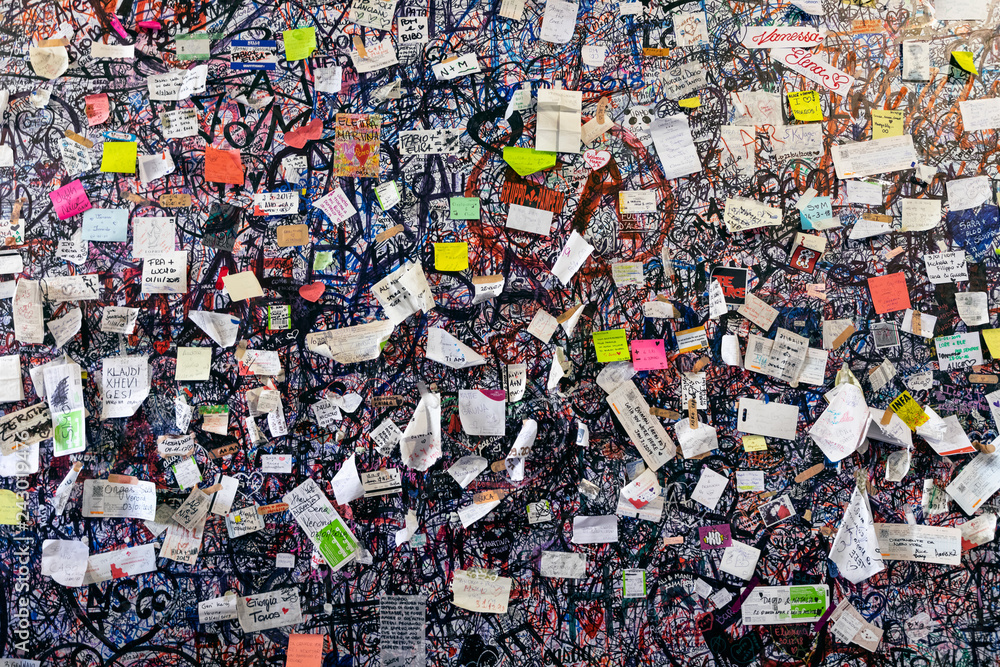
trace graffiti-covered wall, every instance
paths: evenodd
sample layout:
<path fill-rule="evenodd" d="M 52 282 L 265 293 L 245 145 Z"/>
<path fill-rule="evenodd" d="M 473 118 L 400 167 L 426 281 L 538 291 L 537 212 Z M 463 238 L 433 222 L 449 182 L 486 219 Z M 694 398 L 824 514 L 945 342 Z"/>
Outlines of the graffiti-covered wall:
<path fill-rule="evenodd" d="M 48 667 L 256 667 L 288 665 L 620 666 L 659 665 L 996 665 L 1000 580 L 994 541 L 997 352 L 997 107 L 999 6 L 989 0 L 663 0 L 659 2 L 407 0 L 297 1 L 0 0 L 0 401 L 0 581 L 0 654 Z"/>

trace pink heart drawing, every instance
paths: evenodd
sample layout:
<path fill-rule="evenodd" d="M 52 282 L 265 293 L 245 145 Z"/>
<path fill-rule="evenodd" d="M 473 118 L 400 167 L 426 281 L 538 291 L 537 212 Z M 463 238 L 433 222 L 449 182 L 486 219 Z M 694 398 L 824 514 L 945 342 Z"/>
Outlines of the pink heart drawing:
<path fill-rule="evenodd" d="M 606 150 L 587 150 L 584 154 L 584 162 L 593 170 L 597 170 L 608 164 L 611 158 L 610 152 Z"/>

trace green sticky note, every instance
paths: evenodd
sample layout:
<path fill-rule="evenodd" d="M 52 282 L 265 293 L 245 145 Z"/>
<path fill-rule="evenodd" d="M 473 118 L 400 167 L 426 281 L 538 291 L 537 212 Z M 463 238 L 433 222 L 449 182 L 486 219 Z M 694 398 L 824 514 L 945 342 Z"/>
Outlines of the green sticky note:
<path fill-rule="evenodd" d="M 332 264 L 333 260 L 333 255 L 332 251 L 320 251 L 315 254 L 313 269 L 316 271 L 322 271 Z"/>
<path fill-rule="evenodd" d="M 972 52 L 962 51 L 953 51 L 951 54 L 952 63 L 962 70 L 971 74 L 978 75 L 978 72 L 975 65 L 974 55 Z"/>
<path fill-rule="evenodd" d="M 284 31 L 283 35 L 285 47 L 285 55 L 286 61 L 293 61 L 302 60 L 308 58 L 317 47 L 315 27 L 308 27 Z"/>
<path fill-rule="evenodd" d="M 826 610 L 828 605 L 826 589 L 814 586 L 800 585 L 802 586 L 790 586 L 791 619 L 809 619 L 821 617 Z"/>
<path fill-rule="evenodd" d="M 317 533 L 319 551 L 330 566 L 335 569 L 342 563 L 353 555 L 359 545 L 343 524 L 339 517 Z"/>
<path fill-rule="evenodd" d="M 603 362 L 626 361 L 631 359 L 627 337 L 625 328 L 612 330 L 595 332 L 592 335 L 595 347 L 598 362 Z"/>
<path fill-rule="evenodd" d="M 555 152 L 538 151 L 532 148 L 507 147 L 503 148 L 503 159 L 521 176 L 526 176 L 541 170 L 555 166 L 557 157 Z"/>
<path fill-rule="evenodd" d="M 480 220 L 480 199 L 473 197 L 450 197 L 450 220 Z"/>
<path fill-rule="evenodd" d="M 124 173 L 131 174 L 136 173 L 137 153 L 137 142 L 126 142 L 111 141 L 103 143 L 103 152 L 101 168 L 102 172 Z"/>

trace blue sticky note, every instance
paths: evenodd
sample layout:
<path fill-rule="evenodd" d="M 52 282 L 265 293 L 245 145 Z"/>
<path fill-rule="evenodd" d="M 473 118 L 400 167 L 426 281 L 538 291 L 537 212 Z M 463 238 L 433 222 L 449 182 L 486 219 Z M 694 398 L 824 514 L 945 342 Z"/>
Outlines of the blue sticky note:
<path fill-rule="evenodd" d="M 800 212 L 801 223 L 803 229 L 813 229 L 812 221 L 833 217 L 831 198 L 827 196 L 815 196 Z"/>
<path fill-rule="evenodd" d="M 127 242 L 127 234 L 129 213 L 128 209 L 110 209 L 92 208 L 84 212 L 82 232 L 82 240 L 105 242 Z"/>

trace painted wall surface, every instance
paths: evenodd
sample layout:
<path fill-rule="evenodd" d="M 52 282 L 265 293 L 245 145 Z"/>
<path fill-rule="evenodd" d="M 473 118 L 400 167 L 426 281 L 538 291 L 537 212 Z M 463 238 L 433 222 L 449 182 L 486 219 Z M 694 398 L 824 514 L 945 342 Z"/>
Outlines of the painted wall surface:
<path fill-rule="evenodd" d="M 57 415 L 58 438 L 86 437 L 86 450 L 57 457 L 52 437 L 40 441 L 36 473 L 16 470 L 18 451 L 4 458 L 0 487 L 26 498 L 21 524 L 0 526 L 0 655 L 35 660 L 45 667 L 258 667 L 284 665 L 290 633 L 327 635 L 323 666 L 381 665 L 380 597 L 424 595 L 427 664 L 470 667 L 671 665 L 978 666 L 997 665 L 1000 577 L 995 541 L 964 549 L 958 565 L 886 559 L 881 570 L 855 585 L 828 559 L 860 471 L 874 523 L 957 527 L 971 519 L 944 491 L 976 453 L 941 455 L 916 433 L 905 477 L 887 482 L 887 460 L 907 447 L 871 439 L 833 463 L 809 435 L 843 366 L 855 375 L 865 402 L 834 425 L 834 438 L 907 391 L 921 408 L 958 421 L 945 446 L 968 450 L 997 438 L 992 385 L 969 381 L 975 349 L 947 370 L 938 349 L 948 335 L 970 333 L 981 349 L 981 375 L 996 383 L 989 331 L 997 322 L 997 136 L 990 110 L 962 103 L 997 97 L 999 6 L 985 0 L 808 0 L 611 2 L 420 0 L 336 2 L 0 0 L 0 88 L 10 93 L 0 131 L 0 235 L 20 258 L 0 257 L 0 355 L 18 355 L 24 398 L 2 405 L 4 415 L 41 403 L 64 415 L 67 395 L 42 396 L 29 370 L 67 355 L 81 369 L 85 433 Z M 121 474 L 154 483 L 162 523 L 189 495 L 174 473 L 178 458 L 158 454 L 159 436 L 192 432 L 201 489 L 229 477 L 239 481 L 232 510 L 275 503 L 312 478 L 363 547 L 334 572 L 288 510 L 263 515 L 263 529 L 231 538 L 224 515 L 209 512 L 194 564 L 163 558 L 164 527 L 138 518 L 84 518 L 83 483 Z M 719 442 L 702 458 L 677 453 L 655 470 L 662 510 L 653 520 L 619 515 L 617 543 L 575 544 L 577 516 L 616 516 L 622 488 L 641 470 L 642 455 L 609 404 L 594 334 L 618 329 L 629 342 L 660 340 L 661 366 L 631 377 L 673 446 L 689 416 L 684 373 L 705 373 L 697 420 L 714 428 Z M 827 585 L 830 608 L 845 600 L 883 635 L 874 652 L 833 636 L 832 622 L 745 626 L 734 603 L 747 580 L 722 570 L 723 549 L 702 548 L 698 528 L 729 525 L 732 539 L 760 549 L 754 586 Z M 409 261 L 425 278 L 434 306 L 419 301 L 360 362 L 318 353 L 308 335 L 387 319 L 373 287 Z M 545 169 L 520 177 L 504 159 L 504 148 L 536 146 L 539 92 L 556 86 L 582 94 L 582 115 L 564 108 L 558 129 L 569 134 L 604 110 L 614 125 L 587 146 L 566 146 Z M 156 543 L 156 571 L 68 587 L 41 573 L 43 540 L 84 541 L 91 555 Z M 784 330 L 829 353 L 819 383 L 791 382 L 733 364 L 723 336 L 735 336 L 746 364 L 754 360 L 751 335 L 780 339 Z M 303 622 L 252 633 L 236 620 L 199 624 L 198 603 L 232 592 L 244 596 L 297 588 Z M 406 431 L 422 388 L 440 399 L 440 452 L 408 457 L 399 445 L 378 449 L 370 434 L 387 420 Z M 459 416 L 459 390 L 507 390 L 513 364 L 526 364 L 527 390 L 502 408 L 503 435 L 470 435 Z M 869 203 L 859 203 L 859 179 L 838 178 L 834 146 L 872 140 L 874 129 L 913 138 L 913 160 L 905 151 L 863 174 Z M 132 416 L 102 419 L 107 358 L 146 357 L 150 392 Z M 795 438 L 767 437 L 765 450 L 746 451 L 737 408 L 741 398 L 795 406 Z M 480 567 L 513 581 L 506 613 L 474 613 L 453 604 L 455 573 Z M 401 490 L 338 504 L 331 481 L 353 455 L 359 474 L 398 469 Z M 744 46 L 750 27 L 775 25 L 825 33 L 805 55 Z M 168 259 L 136 257 L 137 218 L 173 217 Z M 52 193 L 77 181 L 92 209 L 124 210 L 127 228 L 85 212 L 59 216 Z M 738 196 L 776 209 L 775 225 L 737 232 L 725 212 Z M 143 269 L 184 258 L 180 294 L 143 292 Z M 239 326 L 232 345 L 220 345 L 189 316 L 198 310 L 231 314 Z M 583 579 L 543 577 L 542 551 L 585 554 Z M 177 380 L 178 348 L 211 349 L 208 380 Z M 594 250 L 565 282 L 551 271 L 575 232 Z M 811 237 L 826 241 L 823 254 L 794 249 L 805 220 L 795 204 L 815 193 Z M 714 509 L 690 498 L 708 468 L 729 478 Z M 463 490 L 447 472 L 461 457 L 478 455 L 493 463 Z M 504 492 L 497 507 L 465 528 L 458 513 L 488 489 Z M 734 301 L 751 294 L 778 311 L 765 329 L 739 313 Z M 528 418 L 538 425 L 520 480 L 510 450 Z M 796 121 L 787 93 L 818 91 L 819 119 Z M 113 333 L 103 321 L 111 306 L 139 309 L 132 333 Z M 941 285 L 929 281 L 928 256 L 964 250 Z M 455 350 L 427 358 L 440 329 L 471 348 L 464 369 Z M 316 203 L 339 188 L 357 213 L 336 221 Z M 234 69 L 231 56 L 241 40 L 275 40 L 273 51 L 243 51 L 243 62 L 272 69 Z M 583 308 L 544 340 L 527 330 L 540 311 L 559 318 Z M 263 295 L 234 301 L 227 279 L 250 271 Z M 622 211 L 621 191 L 652 192 L 653 207 L 642 214 Z M 174 165 L 167 175 L 142 179 L 135 164 L 159 153 Z M 795 512 L 768 528 L 761 505 L 786 495 Z M 254 215 L 260 193 L 284 193 L 285 215 Z M 53 508 L 58 487 L 77 461 L 83 464 L 62 514 Z M 23 327 L 74 315 L 59 342 L 46 326 L 35 343 Z M 315 28 L 315 49 L 295 61 L 292 29 Z M 250 408 L 267 384 L 280 395 L 280 407 L 255 417 Z M 562 44 L 540 39 L 561 10 L 573 29 Z M 624 597 L 623 574 L 645 570 L 646 595 Z M 682 331 L 703 326 L 708 347 L 681 353 Z M 214 434 L 198 408 L 229 406 L 229 420 Z M 736 489 L 739 471 L 763 471 L 764 493 Z M 659 137 L 667 118 L 689 126 L 692 143 Z M 179 70 L 193 80 L 187 95 L 152 77 Z M 678 178 L 666 178 L 692 144 L 699 168 Z M 985 293 L 987 323 L 965 311 L 966 293 Z M 848 320 L 857 331 L 830 350 L 831 320 Z M 468 269 L 442 263 L 455 242 L 468 243 Z M 711 316 L 710 289 L 721 275 L 729 304 Z M 926 48 L 928 81 L 902 74 Z M 208 35 L 205 58 L 192 60 L 187 34 Z M 277 371 L 248 364 L 260 350 L 277 352 Z M 484 276 L 503 277 L 502 291 L 479 300 Z M 452 214 L 456 197 L 478 199 L 479 213 Z M 530 524 L 527 505 L 545 501 L 552 517 Z M 908 307 L 921 313 L 922 336 L 904 323 Z M 903 280 L 883 291 L 869 279 L 896 274 Z M 316 404 L 341 414 L 321 427 Z M 539 217 L 538 234 L 510 228 Z M 747 279 L 716 271 L 719 266 L 748 269 Z M 276 567 L 277 554 L 293 554 L 294 567 Z M 974 515 L 997 513 L 989 495 Z M 31 300 L 27 280 L 50 297 Z M 185 403 L 195 416 L 177 427 Z M 896 129 L 882 111 L 900 111 Z"/>

